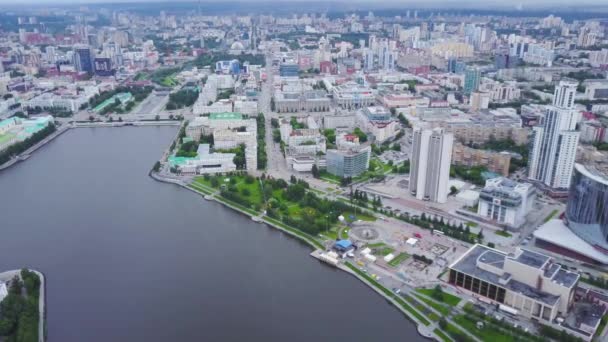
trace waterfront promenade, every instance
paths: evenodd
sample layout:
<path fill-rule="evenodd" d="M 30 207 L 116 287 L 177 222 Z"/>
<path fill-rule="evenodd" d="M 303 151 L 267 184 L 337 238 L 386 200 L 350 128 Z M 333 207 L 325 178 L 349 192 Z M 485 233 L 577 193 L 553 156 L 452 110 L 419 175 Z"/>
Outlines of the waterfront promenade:
<path fill-rule="evenodd" d="M 310 255 L 320 260 L 318 256 L 326 248 L 317 241 L 309 238 L 305 236 L 297 230 L 286 225 L 279 221 L 270 218 L 262 214 L 255 216 L 228 202 L 219 198 L 217 193 L 208 194 L 188 186 L 188 182 L 179 177 L 166 175 L 157 173 L 150 171 L 149 176 L 158 181 L 177 185 L 200 195 L 206 200 L 218 202 L 240 213 L 249 217 L 255 222 L 264 223 L 270 226 L 296 238 L 310 246 L 313 250 Z M 386 294 L 388 290 L 380 285 L 374 284 L 344 264 L 337 264 L 337 268 L 354 276 L 367 285 L 393 305 L 417 326 L 417 330 L 420 335 L 426 338 L 440 341 L 444 341 L 434 332 L 439 328 L 436 323 L 431 323 L 422 318 L 422 313 L 402 301 L 396 300 L 393 295 Z M 476 339 L 472 339 L 478 342 Z"/>
<path fill-rule="evenodd" d="M 45 342 L 45 331 L 44 331 L 46 315 L 45 306 L 46 302 L 45 295 L 46 288 L 44 275 L 40 272 L 36 270 L 29 269 L 30 271 L 35 273 L 40 279 L 39 300 L 39 308 L 38 331 L 38 342 Z M 7 271 L 0 273 L 0 281 L 4 282 L 8 282 L 16 276 L 20 277 L 21 271 L 20 269 L 18 270 L 13 270 Z"/>

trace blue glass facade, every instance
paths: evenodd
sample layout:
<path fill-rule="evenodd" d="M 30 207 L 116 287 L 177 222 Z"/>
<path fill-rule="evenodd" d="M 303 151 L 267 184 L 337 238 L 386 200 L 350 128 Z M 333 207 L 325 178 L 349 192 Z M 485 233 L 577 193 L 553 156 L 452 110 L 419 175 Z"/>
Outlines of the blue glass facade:
<path fill-rule="evenodd" d="M 586 168 L 578 163 L 575 167 L 569 193 L 569 197 L 566 212 L 566 218 L 570 229 L 585 241 L 595 246 L 608 251 L 608 179 L 597 171 Z"/>

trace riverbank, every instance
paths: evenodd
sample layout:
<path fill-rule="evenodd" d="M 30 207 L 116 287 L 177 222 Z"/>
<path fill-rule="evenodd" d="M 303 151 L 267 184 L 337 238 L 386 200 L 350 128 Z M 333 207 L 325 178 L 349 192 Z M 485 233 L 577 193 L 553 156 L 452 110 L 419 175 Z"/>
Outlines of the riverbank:
<path fill-rule="evenodd" d="M 274 228 L 284 232 L 294 237 L 310 246 L 313 250 L 310 255 L 322 261 L 316 256 L 325 250 L 325 247 L 315 240 L 311 239 L 303 234 L 298 230 L 290 227 L 281 222 L 268 217 L 264 215 L 253 215 L 239 207 L 230 203 L 226 200 L 217 198 L 214 194 L 206 193 L 193 188 L 177 177 L 167 177 L 151 171 L 148 175 L 156 181 L 177 185 L 198 194 L 206 200 L 218 202 L 240 213 L 249 217 L 255 222 L 264 223 Z M 439 341 L 444 341 L 441 337 L 437 336 L 433 330 L 434 325 L 424 318 L 422 314 L 402 300 L 396 299 L 394 295 L 380 284 L 375 284 L 353 270 L 348 265 L 338 264 L 337 268 L 354 276 L 370 287 L 377 293 L 382 296 L 399 310 L 412 322 L 416 325 L 418 334 L 423 337 Z"/>
<path fill-rule="evenodd" d="M 27 160 L 31 155 L 31 154 L 71 129 L 78 128 L 107 127 L 121 127 L 144 126 L 177 126 L 181 125 L 181 121 L 168 121 L 150 121 L 118 122 L 82 122 L 66 123 L 59 126 L 57 130 L 36 144 L 0 166 L 0 171 L 7 169 L 19 162 Z"/>
<path fill-rule="evenodd" d="M 40 281 L 39 289 L 38 306 L 39 315 L 38 316 L 38 342 L 44 342 L 46 339 L 46 333 L 45 329 L 46 323 L 46 299 L 45 295 L 46 289 L 46 284 L 44 274 L 36 270 L 27 269 L 37 275 Z M 6 282 L 11 280 L 16 276 L 21 278 L 21 270 L 12 270 L 0 273 L 0 281 Z"/>

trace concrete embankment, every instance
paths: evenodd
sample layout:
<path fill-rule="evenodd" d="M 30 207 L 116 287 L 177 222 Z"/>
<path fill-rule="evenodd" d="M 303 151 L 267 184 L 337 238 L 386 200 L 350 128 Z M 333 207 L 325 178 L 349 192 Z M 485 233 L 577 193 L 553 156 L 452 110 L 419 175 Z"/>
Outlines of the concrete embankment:
<path fill-rule="evenodd" d="M 44 342 L 46 339 L 45 323 L 46 321 L 46 284 L 45 277 L 43 273 L 33 269 L 29 269 L 30 271 L 35 273 L 39 277 L 40 281 L 39 296 L 39 309 L 38 332 L 38 342 Z M 16 276 L 20 276 L 22 270 L 12 270 L 0 273 L 0 281 L 6 282 L 11 280 Z"/>

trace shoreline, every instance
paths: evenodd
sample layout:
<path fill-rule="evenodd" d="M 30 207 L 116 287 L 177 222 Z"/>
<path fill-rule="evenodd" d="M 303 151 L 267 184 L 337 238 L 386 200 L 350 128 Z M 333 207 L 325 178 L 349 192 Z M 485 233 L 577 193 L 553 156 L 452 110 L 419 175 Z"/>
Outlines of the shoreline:
<path fill-rule="evenodd" d="M 65 123 L 59 126 L 57 130 L 36 144 L 0 166 L 0 172 L 5 170 L 19 163 L 27 160 L 36 151 L 71 129 L 84 128 L 89 128 L 102 127 L 106 128 L 123 127 L 168 126 L 177 126 L 181 125 L 181 121 L 166 121 L 146 121 L 124 122 L 83 122 Z"/>
<path fill-rule="evenodd" d="M 313 249 L 309 255 L 315 258 L 321 262 L 323 261 L 317 257 L 317 254 L 324 251 L 308 239 L 293 232 L 269 220 L 265 217 L 255 216 L 229 203 L 219 200 L 214 196 L 209 195 L 189 187 L 181 180 L 162 176 L 150 170 L 148 175 L 156 181 L 163 183 L 173 184 L 193 192 L 210 201 L 214 201 L 239 213 L 248 217 L 257 223 L 263 223 L 273 228 L 281 231 L 295 238 L 299 241 L 304 243 Z M 375 286 L 361 276 L 344 265 L 340 264 L 333 267 L 342 271 L 358 279 L 382 297 L 403 314 L 408 320 L 414 324 L 417 333 L 424 338 L 437 341 L 443 341 L 436 334 L 400 305 L 392 298 L 388 296 L 379 288 Z M 412 310 L 416 310 L 412 306 Z"/>
<path fill-rule="evenodd" d="M 44 274 L 38 270 L 26 268 L 28 270 L 34 273 L 38 276 L 40 280 L 39 297 L 38 304 L 39 308 L 38 329 L 38 341 L 42 342 L 46 341 L 46 280 Z M 16 275 L 20 276 L 21 272 L 21 268 L 17 270 L 13 270 L 5 271 L 0 273 L 0 279 L 6 278 L 11 279 Z"/>

